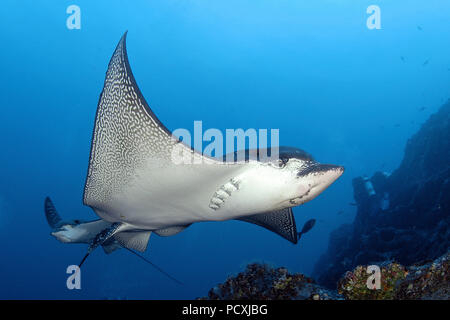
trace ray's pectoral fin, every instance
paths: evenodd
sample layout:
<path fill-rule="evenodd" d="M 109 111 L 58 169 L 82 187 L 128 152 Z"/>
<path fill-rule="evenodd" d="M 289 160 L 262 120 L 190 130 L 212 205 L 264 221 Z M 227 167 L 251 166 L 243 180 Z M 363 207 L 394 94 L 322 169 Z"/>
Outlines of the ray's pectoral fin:
<path fill-rule="evenodd" d="M 266 213 L 252 215 L 237 219 L 239 220 L 251 223 L 265 228 L 277 234 L 291 242 L 296 244 L 298 240 L 296 226 L 293 213 L 291 208 L 283 209 Z"/>
<path fill-rule="evenodd" d="M 172 236 L 177 234 L 181 232 L 191 225 L 192 224 L 186 224 L 188 225 L 172 226 L 167 228 L 156 230 L 153 232 L 159 236 L 163 237 Z"/>
<path fill-rule="evenodd" d="M 81 266 L 92 251 L 96 249 L 98 246 L 103 244 L 107 241 L 118 232 L 122 230 L 126 225 L 126 224 L 120 222 L 116 222 L 107 227 L 97 234 L 90 244 L 88 248 L 88 252 L 87 253 L 82 260 L 79 265 L 80 268 Z"/>
<path fill-rule="evenodd" d="M 114 239 L 112 238 L 108 239 L 110 240 L 105 241 L 102 245 L 102 247 L 104 251 L 106 254 L 110 254 L 118 249 L 120 249 L 124 247 Z"/>
<path fill-rule="evenodd" d="M 102 244 L 105 253 L 109 254 L 120 248 L 124 248 L 136 250 L 140 252 L 145 252 L 147 248 L 149 239 L 152 231 L 125 231 L 121 232 L 116 233 Z"/>
<path fill-rule="evenodd" d="M 115 234 L 114 237 L 121 246 L 129 249 L 133 249 L 141 252 L 145 252 L 147 248 L 148 242 L 152 231 L 125 231 L 121 232 Z"/>

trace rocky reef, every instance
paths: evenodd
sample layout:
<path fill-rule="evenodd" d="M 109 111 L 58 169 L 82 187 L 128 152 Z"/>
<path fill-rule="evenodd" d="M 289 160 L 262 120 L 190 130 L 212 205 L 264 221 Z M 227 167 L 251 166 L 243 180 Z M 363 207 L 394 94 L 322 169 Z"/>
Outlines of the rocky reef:
<path fill-rule="evenodd" d="M 430 299 L 445 300 L 450 299 L 450 285 L 449 268 L 450 252 L 433 261 L 422 264 L 418 264 L 407 267 L 393 261 L 385 262 L 379 266 L 379 287 L 372 286 L 372 274 L 366 265 L 357 266 L 353 271 L 348 271 L 337 281 L 337 290 L 331 290 L 316 284 L 314 280 L 298 273 L 291 274 L 286 268 L 273 268 L 265 264 L 252 263 L 248 265 L 245 271 L 227 279 L 224 283 L 218 285 L 210 290 L 207 297 L 199 298 L 203 300 L 287 300 L 391 300 L 395 299 L 402 300 Z"/>
<path fill-rule="evenodd" d="M 207 297 L 201 299 L 222 300 L 319 300 L 344 299 L 334 290 L 329 290 L 315 284 L 313 279 L 307 277 L 299 273 L 291 274 L 284 268 L 273 268 L 266 264 L 252 263 L 247 266 L 245 271 L 233 277 L 229 277 L 224 283 L 218 285 L 210 290 Z"/>
<path fill-rule="evenodd" d="M 371 273 L 367 266 L 358 266 L 352 271 L 348 271 L 344 275 L 338 282 L 338 293 L 344 296 L 348 300 L 390 300 L 394 299 L 399 300 L 415 300 L 419 299 L 426 300 L 448 300 L 450 297 L 450 288 L 449 265 L 450 253 L 447 253 L 432 262 L 405 267 L 395 262 L 386 262 L 380 265 L 379 288 L 370 287 L 372 282 Z"/>
<path fill-rule="evenodd" d="M 353 223 L 341 226 L 331 233 L 327 252 L 317 261 L 313 275 L 319 284 L 329 288 L 335 288 L 337 280 L 347 271 L 359 265 L 380 264 L 384 261 L 394 260 L 404 265 L 409 265 L 422 261 L 431 260 L 446 253 L 450 245 L 450 100 L 427 120 L 421 128 L 407 143 L 403 160 L 399 168 L 392 173 L 377 172 L 371 177 L 358 177 L 353 180 L 354 197 L 357 205 L 357 213 Z"/>

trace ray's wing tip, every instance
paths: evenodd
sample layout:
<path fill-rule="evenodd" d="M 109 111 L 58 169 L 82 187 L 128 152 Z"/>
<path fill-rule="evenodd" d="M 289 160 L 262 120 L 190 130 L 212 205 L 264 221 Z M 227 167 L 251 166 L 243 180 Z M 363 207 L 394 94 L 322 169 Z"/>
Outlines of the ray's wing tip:
<path fill-rule="evenodd" d="M 288 241 L 295 245 L 297 244 L 299 239 L 298 238 L 297 233 L 295 228 L 290 236 L 289 234 L 289 237 L 285 237 Z"/>
<path fill-rule="evenodd" d="M 123 55 L 126 57 L 127 55 L 126 42 L 128 31 L 129 30 L 125 30 L 125 31 L 118 42 L 115 51 L 113 52 L 116 53 L 119 51 Z M 113 57 L 110 59 L 112 60 L 114 56 L 114 54 L 113 53 Z"/>
<path fill-rule="evenodd" d="M 127 37 L 128 31 L 129 30 L 125 30 L 125 31 L 122 36 L 121 39 L 121 41 L 125 42 Z"/>
<path fill-rule="evenodd" d="M 50 197 L 48 196 L 46 196 L 44 202 L 44 209 L 46 210 L 50 207 L 54 207 L 53 203 Z"/>

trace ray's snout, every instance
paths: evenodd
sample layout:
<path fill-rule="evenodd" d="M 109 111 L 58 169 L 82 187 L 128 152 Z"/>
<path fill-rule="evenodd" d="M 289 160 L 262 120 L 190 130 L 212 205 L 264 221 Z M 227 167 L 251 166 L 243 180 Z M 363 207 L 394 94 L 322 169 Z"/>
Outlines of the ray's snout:
<path fill-rule="evenodd" d="M 330 184 L 334 182 L 336 180 L 343 174 L 344 170 L 345 170 L 343 166 L 334 165 L 324 164 L 320 164 L 318 169 L 318 172 L 324 172 L 325 175 L 329 177 L 327 178 L 331 181 Z"/>
<path fill-rule="evenodd" d="M 311 186 L 315 191 L 319 193 L 328 187 L 342 175 L 344 171 L 344 167 L 336 165 L 315 163 L 307 168 L 302 170 L 298 173 L 298 177 L 307 177 L 312 182 Z"/>
<path fill-rule="evenodd" d="M 300 177 L 302 176 L 306 176 L 312 174 L 318 174 L 337 175 L 336 178 L 340 177 L 344 171 L 344 167 L 342 166 L 327 164 L 321 164 L 317 163 L 303 170 L 300 170 L 297 175 Z"/>
<path fill-rule="evenodd" d="M 341 176 L 344 171 L 344 167 L 335 165 L 325 164 L 321 164 L 314 161 L 311 161 L 301 168 L 297 174 L 297 179 L 298 183 L 295 191 L 296 197 L 289 200 L 289 203 L 294 206 L 303 204 L 313 199 L 319 195 Z"/>
<path fill-rule="evenodd" d="M 316 164 L 314 171 L 317 172 L 325 172 L 331 174 L 337 174 L 339 178 L 340 175 L 341 176 L 344 171 L 344 167 L 342 166 L 335 165 L 329 164 L 318 164 L 317 166 Z"/>

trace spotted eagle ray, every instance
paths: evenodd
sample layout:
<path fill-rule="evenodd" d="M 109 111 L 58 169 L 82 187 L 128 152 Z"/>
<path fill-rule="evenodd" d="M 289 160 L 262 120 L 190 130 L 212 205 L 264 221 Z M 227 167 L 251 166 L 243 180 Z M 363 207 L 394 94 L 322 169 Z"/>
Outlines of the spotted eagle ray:
<path fill-rule="evenodd" d="M 249 222 L 265 228 L 296 244 L 298 237 L 292 208 L 313 199 L 342 175 L 344 167 L 318 163 L 307 153 L 297 148 L 277 147 L 278 158 L 260 157 L 261 150 L 245 150 L 243 160 L 235 155 L 231 162 L 208 156 L 186 145 L 162 124 L 148 105 L 136 83 L 127 57 L 125 32 L 118 44 L 109 63 L 103 88 L 98 104 L 92 139 L 88 170 L 84 190 L 83 203 L 93 209 L 100 219 L 86 222 L 80 221 L 63 222 L 49 198 L 45 200 L 45 212 L 54 237 L 65 243 L 89 243 L 87 252 L 79 266 L 97 246 L 102 246 L 106 253 L 122 248 L 145 252 L 151 233 L 161 236 L 172 236 L 182 231 L 194 223 L 208 221 L 221 221 L 234 219 Z M 175 147 L 192 157 L 190 163 L 177 164 L 173 160 L 173 151 Z"/>

